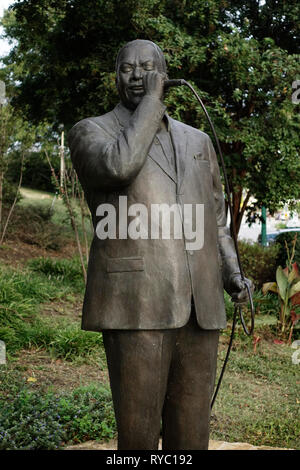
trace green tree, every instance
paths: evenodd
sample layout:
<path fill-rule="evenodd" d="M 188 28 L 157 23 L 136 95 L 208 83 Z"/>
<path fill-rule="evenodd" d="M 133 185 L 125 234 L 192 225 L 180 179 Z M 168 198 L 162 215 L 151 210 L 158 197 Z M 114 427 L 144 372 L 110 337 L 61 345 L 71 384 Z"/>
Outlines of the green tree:
<path fill-rule="evenodd" d="M 25 156 L 34 143 L 36 134 L 29 122 L 28 122 L 16 111 L 8 101 L 0 106 L 0 112 L 0 245 L 3 243 L 9 222 L 19 195 L 19 191 L 21 186 Z M 12 158 L 10 157 L 15 153 L 19 156 L 18 161 L 19 166 L 17 186 L 12 188 L 7 175 Z M 4 207 L 6 210 L 4 214 Z"/>
<path fill-rule="evenodd" d="M 212 0 L 78 0 L 24 0 L 16 3 L 3 19 L 6 37 L 17 41 L 13 49 L 5 60 L 1 75 L 10 80 L 14 106 L 23 110 L 33 123 L 45 118 L 57 129 L 61 122 L 67 129 L 80 119 L 92 115 L 99 115 L 111 109 L 118 99 L 115 87 L 114 62 L 118 48 L 128 41 L 137 38 L 146 38 L 157 42 L 165 53 L 171 78 L 184 78 L 193 84 L 203 99 L 215 124 L 226 160 L 232 197 L 235 222 L 238 230 L 245 210 L 256 213 L 263 204 L 272 212 L 281 203 L 300 198 L 299 120 L 298 107 L 291 102 L 292 82 L 297 78 L 299 59 L 297 55 L 299 6 L 296 0 L 283 1 L 267 0 L 264 4 L 257 0 L 240 1 Z M 178 88 L 169 91 L 166 100 L 171 115 L 205 131 L 210 132 L 201 109 L 187 89 Z M 250 204 L 250 198 L 257 201 Z"/>

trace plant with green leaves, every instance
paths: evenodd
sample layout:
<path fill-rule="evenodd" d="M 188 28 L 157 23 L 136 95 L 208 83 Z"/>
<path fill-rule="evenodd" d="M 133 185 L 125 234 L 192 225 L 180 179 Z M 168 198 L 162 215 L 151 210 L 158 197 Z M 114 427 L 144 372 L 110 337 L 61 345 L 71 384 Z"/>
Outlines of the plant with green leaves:
<path fill-rule="evenodd" d="M 46 126 L 43 122 L 33 125 L 24 117 L 22 110 L 17 110 L 11 103 L 11 97 L 7 97 L 0 105 L 0 245 L 2 245 L 7 234 L 7 230 L 12 218 L 15 207 L 20 197 L 20 190 L 22 183 L 24 167 L 26 166 L 26 158 L 28 153 L 33 151 L 37 141 L 41 142 L 41 136 L 44 135 Z M 18 167 L 13 180 L 8 176 L 12 161 Z"/>
<path fill-rule="evenodd" d="M 297 105 L 292 102 L 292 84 L 299 74 L 299 24 L 299 0 L 278 1 L 238 0 L 230 2 L 223 0 L 91 0 L 84 2 L 77 0 L 24 0 L 13 3 L 2 19 L 3 35 L 15 45 L 3 61 L 4 66 L 0 71 L 0 75 L 14 94 L 14 106 L 25 111 L 28 119 L 36 123 L 46 119 L 57 132 L 62 123 L 66 131 L 82 118 L 104 114 L 118 103 L 114 70 L 117 50 L 128 41 L 138 38 L 153 40 L 163 49 L 166 58 L 170 78 L 184 78 L 190 82 L 201 96 L 214 123 L 222 148 L 228 173 L 236 231 L 238 232 L 244 213 L 258 215 L 263 204 L 272 212 L 282 203 L 300 200 L 300 162 L 299 155 L 300 117 Z M 170 115 L 174 118 L 210 133 L 202 109 L 186 87 L 169 89 L 165 99 Z"/>
<path fill-rule="evenodd" d="M 286 266 L 283 270 L 282 266 L 278 266 L 276 273 L 276 282 L 269 282 L 264 284 L 262 289 L 263 293 L 272 292 L 277 293 L 280 304 L 280 309 L 278 325 L 278 334 L 284 339 L 288 338 L 289 343 L 291 340 L 294 327 L 300 317 L 300 274 L 298 266 L 296 262 L 293 262 L 295 253 L 295 248 L 297 236 L 294 237 L 291 254 L 287 244 L 286 245 L 287 255 L 288 257 Z"/>
<path fill-rule="evenodd" d="M 92 385 L 77 388 L 71 393 L 59 393 L 49 392 L 45 395 L 28 390 L 24 387 L 16 393 L 6 396 L 0 395 L 0 450 L 55 450 L 61 448 L 64 443 L 83 442 L 90 439 L 107 440 L 115 437 L 115 422 L 110 392 L 106 387 Z"/>

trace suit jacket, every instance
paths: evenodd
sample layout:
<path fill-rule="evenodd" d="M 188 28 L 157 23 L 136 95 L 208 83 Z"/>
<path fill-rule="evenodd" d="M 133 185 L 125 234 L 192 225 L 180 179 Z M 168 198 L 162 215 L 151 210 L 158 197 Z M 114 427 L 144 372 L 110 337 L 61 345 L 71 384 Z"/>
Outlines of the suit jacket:
<path fill-rule="evenodd" d="M 117 238 L 101 240 L 95 235 L 91 245 L 86 289 L 83 307 L 82 328 L 93 331 L 108 329 L 163 329 L 180 327 L 188 323 L 191 307 L 191 296 L 193 296 L 198 324 L 204 329 L 218 329 L 226 327 L 223 286 L 227 287 L 230 275 L 239 271 L 233 243 L 226 226 L 223 194 L 216 155 L 210 139 L 206 134 L 167 116 L 176 159 L 176 172 L 169 167 L 155 136 L 167 108 L 159 100 L 146 95 L 133 113 L 120 104 L 112 111 L 102 116 L 83 119 L 72 128 L 68 137 L 72 161 L 85 193 L 95 228 L 99 219 L 96 214 L 98 205 L 107 203 L 115 207 L 118 228 L 124 215 L 119 210 L 119 196 L 126 196 L 128 205 L 139 203 L 151 210 L 151 204 L 204 204 L 204 244 L 201 250 L 186 250 L 185 239 L 141 239 L 123 238 L 117 234 Z"/>

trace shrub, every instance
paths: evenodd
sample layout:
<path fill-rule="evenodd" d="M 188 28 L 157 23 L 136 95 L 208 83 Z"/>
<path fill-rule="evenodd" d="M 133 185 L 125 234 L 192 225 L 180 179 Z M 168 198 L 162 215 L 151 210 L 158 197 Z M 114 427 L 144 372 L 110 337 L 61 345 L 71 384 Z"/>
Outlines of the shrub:
<path fill-rule="evenodd" d="M 67 236 L 62 232 L 61 228 L 52 222 L 53 211 L 50 205 L 36 204 L 37 205 L 19 206 L 16 207 L 8 230 L 8 233 L 28 244 L 36 245 L 44 249 L 59 250 L 64 244 Z M 28 222 L 30 223 L 24 223 L 24 221 Z"/>
<path fill-rule="evenodd" d="M 300 230 L 298 233 L 292 232 L 284 232 L 280 234 L 276 237 L 276 244 L 278 245 L 279 249 L 277 256 L 276 264 L 281 266 L 285 268 L 287 260 L 287 249 L 286 251 L 285 241 L 287 242 L 289 250 L 291 253 L 292 243 L 297 233 L 297 238 L 295 246 L 295 253 L 294 260 L 300 267 Z M 273 275 L 273 278 L 268 280 L 272 280 L 275 278 Z"/>
<path fill-rule="evenodd" d="M 40 449 L 49 450 L 59 449 L 65 442 L 81 442 L 91 439 L 102 439 L 113 438 L 115 431 L 115 424 L 110 392 L 102 387 L 90 386 L 76 389 L 70 394 L 65 393 L 59 395 L 49 392 L 43 396 L 36 392 L 32 392 L 25 389 L 20 390 L 15 396 L 3 397 L 0 401 L 0 450 L 36 450 Z"/>
<path fill-rule="evenodd" d="M 249 243 L 245 241 L 239 241 L 239 248 L 243 269 L 246 277 L 250 278 L 254 283 L 257 288 L 261 288 L 264 283 L 274 279 L 277 266 L 277 259 L 280 248 L 276 243 L 267 247 L 264 247 L 257 243 Z"/>
<path fill-rule="evenodd" d="M 294 262 L 295 254 L 295 248 L 297 240 L 297 235 L 293 238 L 290 249 L 285 242 L 286 252 L 286 267 L 278 266 L 276 272 L 276 281 L 265 283 L 262 288 L 263 293 L 269 292 L 273 292 L 277 294 L 279 315 L 277 324 L 279 336 L 290 343 L 294 328 L 300 318 L 300 275 L 298 266 L 296 262 Z"/>
<path fill-rule="evenodd" d="M 108 389 L 94 385 L 86 387 L 80 387 L 73 392 L 69 400 L 61 401 L 59 409 L 61 415 L 66 417 L 71 409 L 72 419 L 67 421 L 67 439 L 78 442 L 91 439 L 106 439 L 114 437 L 115 431 L 115 421 L 110 391 Z"/>
<path fill-rule="evenodd" d="M 43 151 L 41 152 L 34 151 L 26 155 L 22 181 L 24 186 L 25 186 L 46 191 L 53 191 L 55 188 L 52 179 L 50 166 Z M 11 181 L 17 182 L 19 178 L 20 166 L 20 157 L 18 153 L 16 153 L 12 156 L 7 174 Z M 58 156 L 52 155 L 51 160 L 56 170 L 59 170 L 60 161 Z"/>
<path fill-rule="evenodd" d="M 21 240 L 27 243 L 39 246 L 45 249 L 59 250 L 63 245 L 65 241 L 60 227 L 51 222 L 51 219 L 53 215 L 53 211 L 50 206 L 40 205 L 34 205 L 30 206 L 22 207 L 23 216 L 26 220 L 30 220 L 30 228 L 23 231 L 20 236 Z"/>
<path fill-rule="evenodd" d="M 225 307 L 226 315 L 227 319 L 231 319 L 233 318 L 234 310 L 235 305 L 234 304 L 231 300 L 231 298 L 229 294 L 225 291 L 224 290 L 224 295 Z"/>
<path fill-rule="evenodd" d="M 31 220 L 41 221 L 46 222 L 50 222 L 54 214 L 54 210 L 51 205 L 52 204 L 40 204 L 34 203 L 36 204 L 30 204 L 25 207 L 23 207 L 23 211 L 25 211 L 26 215 L 31 218 Z"/>
<path fill-rule="evenodd" d="M 253 302 L 255 310 L 255 315 L 259 314 L 263 316 L 266 315 L 272 315 L 277 316 L 278 312 L 278 301 L 276 297 L 272 294 L 271 293 L 263 294 L 261 290 L 258 290 L 253 293 Z"/>
<path fill-rule="evenodd" d="M 10 182 L 6 179 L 4 179 L 3 186 L 3 204 L 6 205 L 11 206 L 15 199 L 18 187 L 18 184 L 15 184 Z M 21 200 L 22 195 L 21 197 L 20 191 L 17 196 L 17 202 Z"/>
<path fill-rule="evenodd" d="M 0 404 L 1 408 L 0 421 L 0 450 L 7 450 L 12 449 L 16 450 L 57 449 L 61 444 L 65 435 L 64 430 L 54 414 L 57 413 L 57 404 L 51 397 L 43 398 L 23 389 L 12 401 L 7 401 Z"/>

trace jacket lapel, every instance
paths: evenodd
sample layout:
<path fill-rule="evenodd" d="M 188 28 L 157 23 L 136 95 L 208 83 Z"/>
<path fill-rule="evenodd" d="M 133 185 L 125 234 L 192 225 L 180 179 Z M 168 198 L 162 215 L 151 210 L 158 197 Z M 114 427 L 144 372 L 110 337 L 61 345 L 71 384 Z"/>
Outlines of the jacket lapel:
<path fill-rule="evenodd" d="M 183 126 L 176 124 L 176 121 L 168 117 L 170 123 L 170 127 L 171 137 L 174 149 L 176 162 L 177 176 L 178 183 L 177 186 L 177 194 L 181 194 L 181 189 L 184 177 L 186 165 L 186 161 L 187 141 L 186 131 Z"/>
<path fill-rule="evenodd" d="M 159 138 L 156 136 L 149 151 L 149 155 L 152 160 L 174 181 L 177 185 L 177 176 L 175 170 L 176 169 L 171 168 L 163 154 L 163 146 Z"/>
<path fill-rule="evenodd" d="M 120 103 L 118 103 L 113 110 L 114 115 L 115 115 L 119 125 L 120 129 L 124 128 L 129 122 L 133 113 L 133 112 L 126 108 Z"/>

